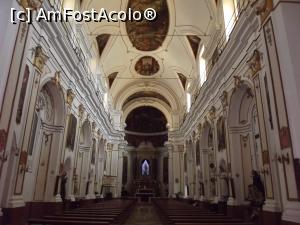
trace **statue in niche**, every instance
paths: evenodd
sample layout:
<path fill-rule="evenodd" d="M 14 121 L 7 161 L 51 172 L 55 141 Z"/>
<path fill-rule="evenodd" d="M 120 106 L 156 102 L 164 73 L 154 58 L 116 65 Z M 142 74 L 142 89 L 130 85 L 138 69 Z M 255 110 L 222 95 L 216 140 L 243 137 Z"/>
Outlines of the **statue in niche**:
<path fill-rule="evenodd" d="M 142 176 L 149 176 L 150 174 L 150 168 L 149 164 L 147 160 L 144 160 L 142 164 Z"/>

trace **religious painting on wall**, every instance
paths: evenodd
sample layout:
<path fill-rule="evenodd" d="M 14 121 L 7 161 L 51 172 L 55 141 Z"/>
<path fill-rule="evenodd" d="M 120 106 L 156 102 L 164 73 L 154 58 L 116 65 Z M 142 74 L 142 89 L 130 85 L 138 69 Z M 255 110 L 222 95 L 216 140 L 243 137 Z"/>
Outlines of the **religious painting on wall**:
<path fill-rule="evenodd" d="M 73 152 L 74 148 L 76 133 L 77 121 L 76 117 L 72 114 L 71 114 L 69 119 L 68 128 L 68 132 L 66 144 L 66 147 L 69 148 L 70 148 Z"/>
<path fill-rule="evenodd" d="M 123 169 L 122 180 L 122 184 L 125 185 L 126 185 L 127 181 L 128 167 L 128 157 L 124 156 L 123 161 Z"/>
<path fill-rule="evenodd" d="M 156 74 L 159 70 L 160 68 L 158 63 L 156 59 L 150 56 L 145 56 L 141 58 L 136 62 L 135 68 L 136 72 L 140 74 L 141 75 L 146 76 L 150 76 Z"/>
<path fill-rule="evenodd" d="M 163 182 L 164 184 L 168 184 L 169 180 L 168 173 L 169 173 L 168 168 L 168 157 L 164 157 L 163 160 Z"/>
<path fill-rule="evenodd" d="M 223 117 L 220 117 L 217 123 L 217 127 L 218 143 L 218 150 L 220 151 L 226 148 L 226 134 L 225 121 Z"/>
<path fill-rule="evenodd" d="M 91 163 L 92 164 L 94 165 L 96 160 L 96 141 L 97 140 L 93 139 L 92 148 Z"/>
<path fill-rule="evenodd" d="M 200 165 L 200 146 L 199 139 L 196 143 L 196 164 L 197 166 Z"/>
<path fill-rule="evenodd" d="M 138 0 L 129 0 L 128 7 L 135 11 L 144 11 L 148 8 L 151 8 L 155 10 L 157 15 L 156 20 L 150 21 L 144 19 L 141 21 L 126 21 L 126 29 L 130 40 L 135 48 L 141 51 L 152 51 L 156 50 L 161 47 L 167 35 L 169 27 L 169 12 L 167 2 L 167 0 L 146 0 L 142 1 Z"/>
<path fill-rule="evenodd" d="M 3 129 L 1 130 L 0 131 L 0 152 L 4 151 L 5 147 L 6 147 L 7 137 L 7 132 Z"/>
<path fill-rule="evenodd" d="M 213 131 L 211 127 L 209 128 L 208 139 L 208 146 L 209 148 L 213 148 L 214 144 L 213 143 Z"/>
<path fill-rule="evenodd" d="M 22 85 L 21 89 L 20 96 L 18 104 L 16 119 L 16 123 L 19 124 L 21 121 L 23 111 L 24 101 L 26 94 L 27 87 L 29 78 L 29 69 L 28 65 L 26 65 L 23 77 Z"/>

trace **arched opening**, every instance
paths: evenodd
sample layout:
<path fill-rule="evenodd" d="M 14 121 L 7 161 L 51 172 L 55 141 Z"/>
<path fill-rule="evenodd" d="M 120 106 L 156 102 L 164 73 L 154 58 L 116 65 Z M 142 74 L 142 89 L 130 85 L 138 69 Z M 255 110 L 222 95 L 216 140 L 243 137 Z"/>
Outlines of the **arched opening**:
<path fill-rule="evenodd" d="M 53 193 L 58 194 L 58 181 L 59 175 L 55 176 L 51 176 L 50 171 L 57 171 L 60 153 L 62 149 L 63 134 L 65 119 L 65 111 L 63 94 L 60 87 L 51 82 L 47 82 L 41 89 L 38 96 L 36 114 L 35 113 L 34 123 L 38 131 L 34 134 L 39 136 L 34 139 L 40 142 L 35 144 L 32 138 L 31 148 L 32 148 L 31 154 L 33 158 L 33 167 L 37 167 L 34 194 L 34 201 L 42 201 L 53 200 Z M 33 150 L 34 145 L 39 151 Z M 39 128 L 36 126 L 40 124 Z"/>
<path fill-rule="evenodd" d="M 123 187 L 126 188 L 126 193 L 133 195 L 143 195 L 142 192 L 152 193 L 156 196 L 163 196 L 167 193 L 166 189 L 168 186 L 168 175 L 165 174 L 169 170 L 164 171 L 164 169 L 168 168 L 168 161 L 165 160 L 168 155 L 168 151 L 164 145 L 168 139 L 167 120 L 163 113 L 154 107 L 147 106 L 143 106 L 134 109 L 129 113 L 126 119 L 125 138 L 128 143 L 126 155 L 127 164 L 126 165 L 126 169 L 123 169 L 123 178 L 127 181 L 123 183 Z"/>
<path fill-rule="evenodd" d="M 252 183 L 252 171 L 256 171 L 259 172 L 262 164 L 261 157 L 261 144 L 257 114 L 257 110 L 253 93 L 251 89 L 244 84 L 240 87 L 235 89 L 234 93 L 232 94 L 228 119 L 228 127 L 231 156 L 231 166 L 234 182 L 236 193 L 236 198 L 241 202 L 247 201 L 249 194 L 249 188 Z"/>
<path fill-rule="evenodd" d="M 94 142 L 92 139 L 91 127 L 90 122 L 87 120 L 83 122 L 80 132 L 79 143 L 79 151 L 77 155 L 76 163 L 76 167 L 75 171 L 76 171 L 74 182 L 74 192 L 75 196 L 81 196 L 81 197 L 85 196 L 89 185 L 90 180 L 89 179 L 90 166 L 91 162 L 90 155 L 92 151 L 92 147 Z"/>
<path fill-rule="evenodd" d="M 203 177 L 203 183 L 204 189 L 202 193 L 204 193 L 204 197 L 207 199 L 214 200 L 217 194 L 217 181 L 216 177 L 217 173 L 216 168 L 216 154 L 214 144 L 214 131 L 212 125 L 207 121 L 203 124 L 202 133 L 200 141 L 200 148 L 202 153 L 203 159 L 202 171 Z"/>

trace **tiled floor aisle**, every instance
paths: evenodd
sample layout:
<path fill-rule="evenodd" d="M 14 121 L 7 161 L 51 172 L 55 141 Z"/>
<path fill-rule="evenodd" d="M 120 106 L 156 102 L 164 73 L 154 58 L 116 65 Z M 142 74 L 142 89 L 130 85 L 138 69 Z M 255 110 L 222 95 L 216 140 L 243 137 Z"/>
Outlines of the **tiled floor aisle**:
<path fill-rule="evenodd" d="M 134 209 L 131 215 L 127 221 L 125 225 L 162 225 L 162 223 L 160 221 L 158 214 L 157 214 L 153 205 L 149 203 L 138 203 L 136 207 Z"/>

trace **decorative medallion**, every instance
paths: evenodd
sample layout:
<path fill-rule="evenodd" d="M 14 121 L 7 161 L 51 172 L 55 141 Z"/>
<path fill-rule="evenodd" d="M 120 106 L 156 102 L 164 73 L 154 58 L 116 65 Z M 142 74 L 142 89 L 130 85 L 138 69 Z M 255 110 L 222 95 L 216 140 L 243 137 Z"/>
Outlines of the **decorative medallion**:
<path fill-rule="evenodd" d="M 136 62 L 135 68 L 136 72 L 140 74 L 140 75 L 147 76 L 151 76 L 155 74 L 159 71 L 160 67 L 156 59 L 150 56 L 145 56 L 141 58 Z"/>
<path fill-rule="evenodd" d="M 135 48 L 141 51 L 152 51 L 156 50 L 161 47 L 167 35 L 169 27 L 169 14 L 167 2 L 166 0 L 142 0 L 144 1 L 136 0 L 129 0 L 128 8 L 130 8 L 134 11 L 144 11 L 149 8 L 153 8 L 157 14 L 156 20 L 150 21 L 144 19 L 141 21 L 129 21 L 126 23 L 126 27 L 129 38 Z"/>

